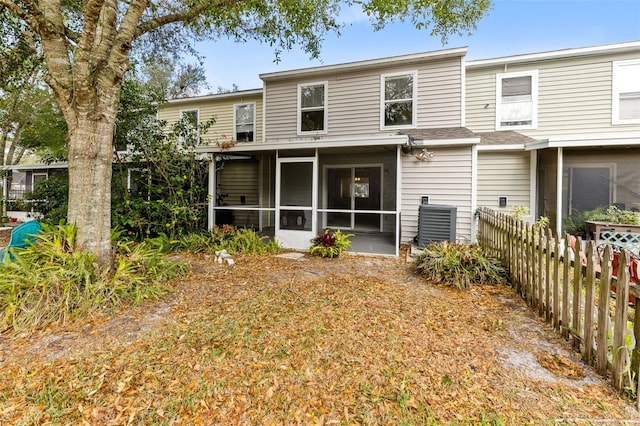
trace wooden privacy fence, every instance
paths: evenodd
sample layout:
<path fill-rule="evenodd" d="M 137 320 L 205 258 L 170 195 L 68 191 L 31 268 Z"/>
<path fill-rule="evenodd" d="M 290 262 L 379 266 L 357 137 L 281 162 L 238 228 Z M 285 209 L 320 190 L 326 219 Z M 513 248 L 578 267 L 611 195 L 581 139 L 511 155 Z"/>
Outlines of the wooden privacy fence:
<path fill-rule="evenodd" d="M 479 210 L 478 240 L 480 244 L 488 255 L 500 259 L 509 271 L 514 289 L 564 337 L 571 340 L 574 348 L 582 353 L 585 361 L 596 368 L 597 372 L 605 377 L 609 375 L 615 388 L 638 390 L 638 374 L 640 363 L 640 330 L 640 310 L 629 306 L 629 296 L 640 297 L 640 287 L 630 283 L 629 256 L 625 249 L 620 253 L 617 277 L 613 275 L 611 246 L 606 246 L 599 252 L 593 241 L 587 241 L 585 250 L 581 241 L 567 234 L 559 235 L 547 228 L 537 229 L 535 225 L 526 224 L 508 215 L 483 208 Z M 616 299 L 611 298 L 611 288 L 616 288 Z M 640 391 L 638 402 L 640 407 Z"/>

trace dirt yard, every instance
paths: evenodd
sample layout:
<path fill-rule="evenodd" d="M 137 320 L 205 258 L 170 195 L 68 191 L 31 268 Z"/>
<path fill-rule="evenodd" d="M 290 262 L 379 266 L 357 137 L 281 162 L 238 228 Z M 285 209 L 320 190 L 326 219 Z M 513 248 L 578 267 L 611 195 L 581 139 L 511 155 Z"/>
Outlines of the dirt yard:
<path fill-rule="evenodd" d="M 635 424 L 640 418 L 631 401 L 620 396 L 579 359 L 578 355 L 505 286 L 479 286 L 465 292 L 426 283 L 398 259 L 351 256 L 330 260 L 292 254 L 285 256 L 237 257 L 235 266 L 219 265 L 208 258 L 185 257 L 191 264 L 191 275 L 173 284 L 175 290 L 162 301 L 150 302 L 120 312 L 55 326 L 32 335 L 4 335 L 0 341 L 0 424 L 349 424 Z"/>

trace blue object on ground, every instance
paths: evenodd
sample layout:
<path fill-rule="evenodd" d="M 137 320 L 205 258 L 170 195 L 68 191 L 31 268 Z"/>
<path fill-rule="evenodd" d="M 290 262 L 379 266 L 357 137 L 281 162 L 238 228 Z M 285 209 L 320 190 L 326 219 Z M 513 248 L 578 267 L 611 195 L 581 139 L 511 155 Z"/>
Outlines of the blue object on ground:
<path fill-rule="evenodd" d="M 13 259 L 10 248 L 25 248 L 36 241 L 35 235 L 39 233 L 42 229 L 41 225 L 37 220 L 33 220 L 24 223 L 16 227 L 11 233 L 10 241 L 8 246 L 4 248 L 0 248 L 0 263 L 4 263 L 7 258 Z"/>

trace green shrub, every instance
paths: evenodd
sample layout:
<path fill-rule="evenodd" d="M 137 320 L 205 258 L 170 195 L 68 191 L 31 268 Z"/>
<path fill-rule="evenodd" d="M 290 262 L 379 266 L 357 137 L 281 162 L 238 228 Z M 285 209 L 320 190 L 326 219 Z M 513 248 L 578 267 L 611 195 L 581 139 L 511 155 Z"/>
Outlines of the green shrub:
<path fill-rule="evenodd" d="M 194 253 L 199 253 L 214 254 L 216 251 L 225 250 L 230 254 L 245 254 L 260 255 L 276 253 L 281 249 L 277 242 L 264 236 L 259 236 L 253 229 L 247 228 L 237 228 L 231 225 L 215 226 L 211 231 L 192 233 L 177 238 L 175 244 L 167 243 L 167 245 L 179 250 L 185 250 Z"/>
<path fill-rule="evenodd" d="M 163 282 L 186 272 L 186 266 L 182 263 L 165 259 L 165 254 L 149 243 L 136 243 L 129 241 L 114 241 L 114 267 L 101 269 L 94 261 L 93 254 L 75 250 L 75 227 L 71 225 L 52 226 L 44 224 L 44 230 L 37 238 L 36 243 L 27 248 L 14 250 L 15 260 L 0 265 L 0 332 L 8 329 L 21 330 L 33 330 L 54 323 L 63 323 L 73 317 L 93 312 L 106 310 L 127 303 L 136 304 L 145 299 L 156 299 L 170 289 Z"/>
<path fill-rule="evenodd" d="M 473 284 L 497 284 L 506 282 L 506 270 L 498 260 L 485 256 L 483 250 L 477 244 L 464 244 L 446 241 L 444 242 L 434 242 L 425 247 L 423 251 L 414 262 L 414 267 L 417 272 L 431 281 L 437 283 L 445 283 L 461 289 L 469 288 Z"/>
<path fill-rule="evenodd" d="M 329 258 L 338 257 L 341 253 L 349 248 L 351 244 L 349 238 L 353 236 L 353 234 L 342 234 L 341 230 L 331 231 L 327 229 L 323 232 L 318 234 L 315 238 L 311 240 L 312 244 L 310 249 L 310 253 L 325 258 Z"/>

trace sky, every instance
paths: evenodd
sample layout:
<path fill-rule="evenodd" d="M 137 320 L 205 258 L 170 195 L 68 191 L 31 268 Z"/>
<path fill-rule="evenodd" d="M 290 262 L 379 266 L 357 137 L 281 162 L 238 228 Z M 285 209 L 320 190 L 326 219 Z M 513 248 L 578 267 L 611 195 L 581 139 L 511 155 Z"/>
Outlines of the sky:
<path fill-rule="evenodd" d="M 494 58 L 504 56 L 633 41 L 640 41 L 640 0 L 493 0 L 492 8 L 479 22 L 475 31 L 469 36 L 450 36 L 446 45 L 442 44 L 440 37 L 430 36 L 428 31 L 414 29 L 409 22 L 390 25 L 379 31 L 374 31 L 370 22 L 361 14 L 345 15 L 344 20 L 349 22 L 338 37 L 330 33 L 324 42 L 319 60 L 310 60 L 308 54 L 299 49 L 282 52 L 278 63 L 274 62 L 275 55 L 272 47 L 254 42 L 237 43 L 224 39 L 197 44 L 197 49 L 204 57 L 204 65 L 210 93 L 215 93 L 218 88 L 230 89 L 236 84 L 239 90 L 256 89 L 263 87 L 259 74 L 356 61 L 460 47 L 468 47 L 467 60 Z"/>

